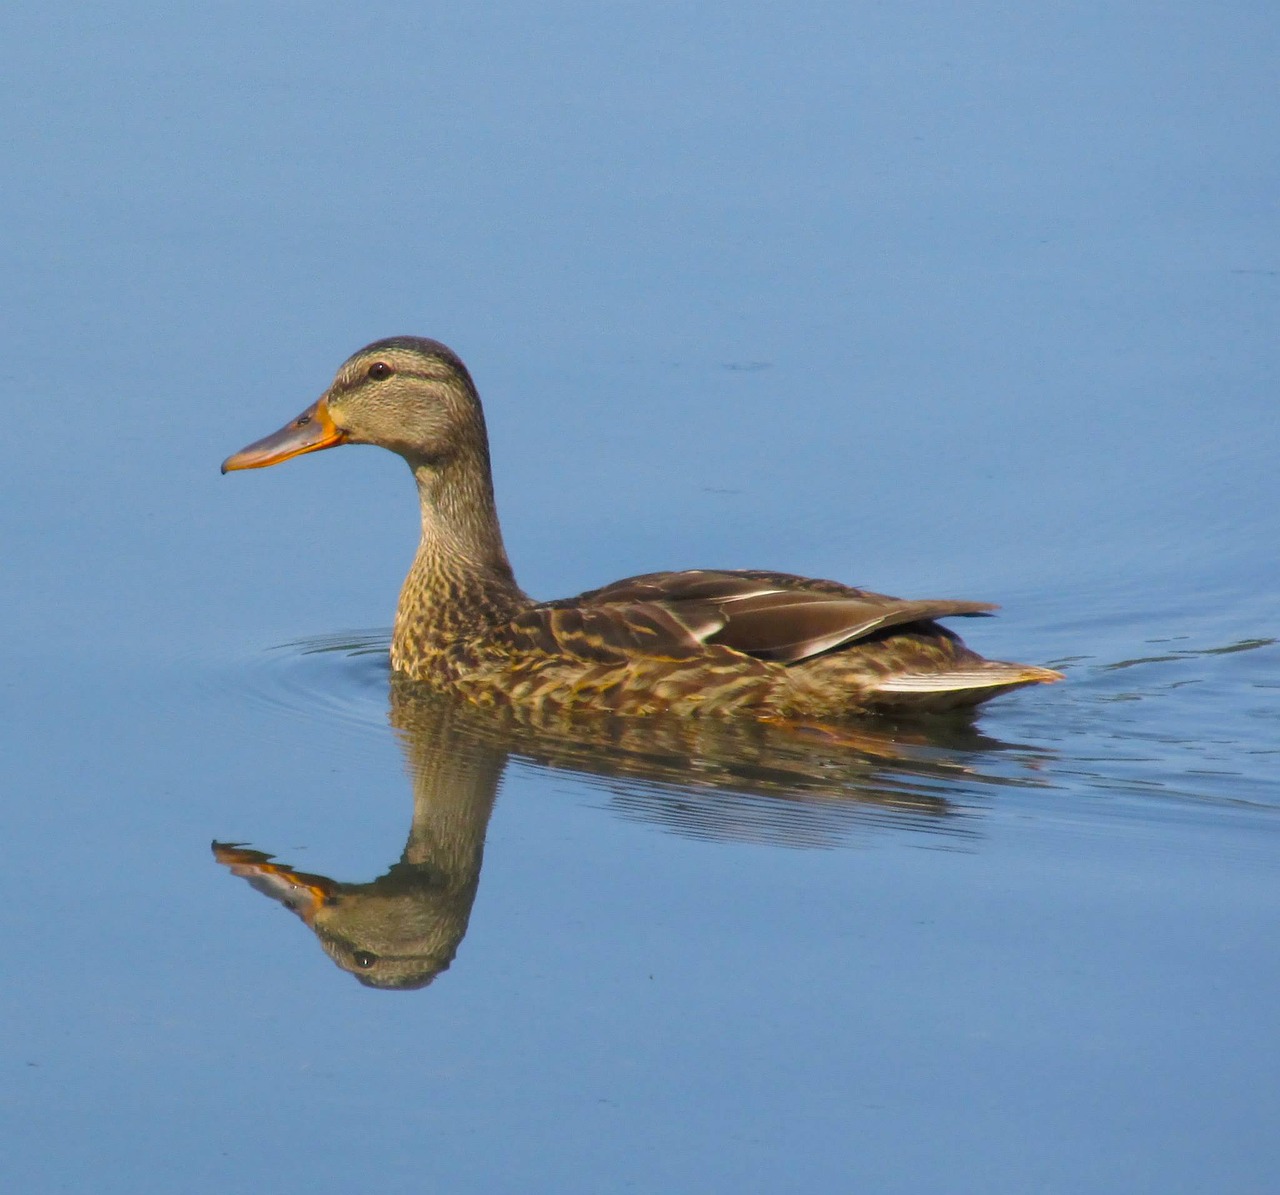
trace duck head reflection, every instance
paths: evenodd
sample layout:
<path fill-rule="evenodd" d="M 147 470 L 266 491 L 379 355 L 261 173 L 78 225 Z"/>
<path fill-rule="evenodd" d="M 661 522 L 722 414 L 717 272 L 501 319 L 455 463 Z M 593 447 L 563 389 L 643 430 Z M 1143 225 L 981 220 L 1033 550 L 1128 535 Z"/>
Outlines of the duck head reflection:
<path fill-rule="evenodd" d="M 807 736 L 757 723 L 743 725 L 711 720 L 562 716 L 533 720 L 527 712 L 484 709 L 393 676 L 390 683 L 390 720 L 402 743 L 413 788 L 413 819 L 400 859 L 372 882 L 350 883 L 296 870 L 245 844 L 213 843 L 214 859 L 301 917 L 336 964 L 371 988 L 419 989 L 449 966 L 466 931 L 481 872 L 486 831 L 504 769 L 509 757 L 593 779 L 621 816 L 655 822 L 685 836 L 796 846 L 832 846 L 846 839 L 857 827 L 894 826 L 962 839 L 974 832 L 948 796 L 959 781 L 1018 783 L 978 771 L 976 764 L 1011 746 L 981 735 L 968 720 L 934 721 L 926 727 L 870 722 Z"/>
<path fill-rule="evenodd" d="M 309 926 L 333 961 L 368 986 L 387 989 L 419 989 L 449 966 L 465 933 L 478 886 L 485 835 L 508 752 L 476 735 L 475 716 L 460 702 L 431 695 L 415 699 L 393 685 L 391 719 L 402 740 L 413 782 L 413 819 L 402 855 L 383 875 L 368 883 L 345 883 L 315 874 L 298 872 L 274 861 L 270 855 L 235 844 L 213 843 L 214 859 L 293 911 Z"/>

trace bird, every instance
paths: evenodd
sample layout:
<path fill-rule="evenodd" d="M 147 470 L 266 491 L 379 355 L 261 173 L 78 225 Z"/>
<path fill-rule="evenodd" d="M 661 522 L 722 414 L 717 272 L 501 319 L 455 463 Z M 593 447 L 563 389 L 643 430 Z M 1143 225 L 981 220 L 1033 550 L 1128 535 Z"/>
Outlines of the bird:
<path fill-rule="evenodd" d="M 422 522 L 421 541 L 400 594 L 390 645 L 391 668 L 409 680 L 458 693 L 478 706 L 508 706 L 568 715 L 579 712 L 749 718 L 797 726 L 829 726 L 867 715 L 909 715 L 967 709 L 1015 688 L 1063 679 L 1054 669 L 982 658 L 937 619 L 989 614 L 990 603 L 948 599 L 902 599 L 835 582 L 764 570 L 689 569 L 632 576 L 566 599 L 536 602 L 517 583 L 504 545 L 495 504 L 487 429 L 477 389 L 463 361 L 442 342 L 399 335 L 373 342 L 349 357 L 319 399 L 284 427 L 225 459 L 221 472 L 258 468 L 344 444 L 378 445 L 404 458 L 416 479 Z"/>

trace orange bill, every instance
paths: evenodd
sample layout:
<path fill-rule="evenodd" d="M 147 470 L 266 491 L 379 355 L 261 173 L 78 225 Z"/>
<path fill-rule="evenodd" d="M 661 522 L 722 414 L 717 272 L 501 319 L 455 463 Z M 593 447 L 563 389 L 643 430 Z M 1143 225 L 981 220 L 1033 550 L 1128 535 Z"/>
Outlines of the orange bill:
<path fill-rule="evenodd" d="M 245 879 L 257 890 L 283 904 L 309 925 L 313 923 L 319 911 L 334 900 L 338 887 L 330 878 L 314 874 L 296 871 L 273 861 L 273 856 L 238 844 L 214 842 L 212 846 L 215 861 L 228 867 L 233 874 Z"/>
<path fill-rule="evenodd" d="M 302 454 L 328 448 L 343 443 L 346 439 L 346 433 L 337 428 L 329 413 L 326 400 L 322 397 L 298 417 L 279 430 L 251 444 L 226 459 L 221 466 L 221 472 L 269 466 Z"/>

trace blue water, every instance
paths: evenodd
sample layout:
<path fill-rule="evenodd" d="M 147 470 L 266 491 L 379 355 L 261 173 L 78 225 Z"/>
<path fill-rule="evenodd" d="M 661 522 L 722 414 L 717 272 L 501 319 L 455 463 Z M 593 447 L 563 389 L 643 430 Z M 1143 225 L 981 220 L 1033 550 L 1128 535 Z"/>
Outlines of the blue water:
<path fill-rule="evenodd" d="M 11 1190 L 125 1192 L 432 1188 L 453 1191 L 1269 1192 L 1276 1174 L 1280 702 L 1277 136 L 1279 23 L 1268 5 L 1011 9 L 996 5 L 495 5 L 474 11 L 385 3 L 351 13 L 332 6 L 10 6 L 0 18 L 5 435 L 0 440 L 0 641 L 4 800 L 0 1180 Z M 468 718 L 394 689 L 380 651 L 419 527 L 411 482 L 393 457 L 351 448 L 223 479 L 219 461 L 306 407 L 361 343 L 398 332 L 441 337 L 468 361 L 486 403 L 506 543 L 524 588 L 550 598 L 655 568 L 782 568 L 905 595 L 1000 601 L 1002 616 L 962 628 L 983 654 L 1062 667 L 1067 682 L 993 702 L 972 726 L 868 738 L 860 752 L 730 730 L 698 739 L 588 728 L 572 743 Z M 283 911 L 322 881 L 342 897 L 324 925 Z M 241 844 L 243 878 L 215 860 L 210 842 Z M 411 991 L 370 987 L 397 967 Z"/>

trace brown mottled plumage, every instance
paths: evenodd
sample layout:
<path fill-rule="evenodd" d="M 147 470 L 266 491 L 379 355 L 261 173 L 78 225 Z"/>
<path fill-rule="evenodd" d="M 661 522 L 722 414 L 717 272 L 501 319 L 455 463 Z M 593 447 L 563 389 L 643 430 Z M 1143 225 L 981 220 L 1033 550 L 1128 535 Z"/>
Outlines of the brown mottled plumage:
<path fill-rule="evenodd" d="M 740 715 L 788 721 L 824 721 L 867 712 L 947 709 L 975 705 L 1009 689 L 1061 678 L 1051 669 L 982 659 L 934 619 L 990 612 L 989 604 L 949 600 L 903 600 L 831 582 L 772 572 L 695 570 L 636 576 L 570 599 L 537 604 L 518 588 L 503 546 L 494 502 L 486 431 L 477 391 L 464 365 L 447 347 L 427 339 L 401 337 L 375 342 L 348 359 L 324 395 L 294 422 L 227 459 L 222 471 L 266 466 L 296 455 L 348 442 L 377 444 L 404 456 L 417 480 L 423 523 L 422 540 L 399 599 L 391 650 L 392 665 L 412 679 L 461 692 L 475 702 L 608 710 L 617 712 Z"/>

